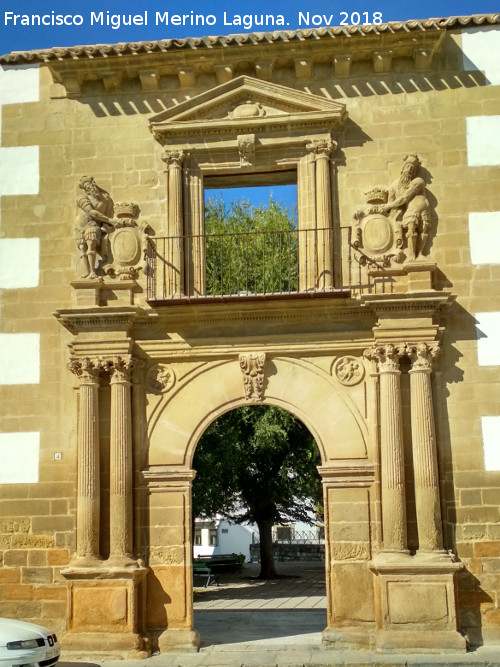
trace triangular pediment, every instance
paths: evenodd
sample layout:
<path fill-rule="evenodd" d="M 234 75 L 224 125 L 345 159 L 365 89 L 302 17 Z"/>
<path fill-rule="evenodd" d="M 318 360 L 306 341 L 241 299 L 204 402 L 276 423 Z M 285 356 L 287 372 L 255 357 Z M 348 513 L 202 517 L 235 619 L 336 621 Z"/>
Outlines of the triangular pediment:
<path fill-rule="evenodd" d="M 272 125 L 294 119 L 301 122 L 307 119 L 326 122 L 329 127 L 337 127 L 342 124 L 347 115 L 344 105 L 329 99 L 280 85 L 246 76 L 241 76 L 202 93 L 153 117 L 150 122 L 154 133 L 160 133 L 196 127 L 208 129 L 212 126 L 224 127 L 228 131 L 257 124 Z"/>

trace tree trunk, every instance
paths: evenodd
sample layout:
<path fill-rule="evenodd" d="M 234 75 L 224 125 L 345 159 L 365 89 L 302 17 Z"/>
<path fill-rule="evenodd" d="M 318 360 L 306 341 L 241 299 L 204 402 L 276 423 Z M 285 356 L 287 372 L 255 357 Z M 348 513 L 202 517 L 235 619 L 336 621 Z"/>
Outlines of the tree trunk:
<path fill-rule="evenodd" d="M 272 531 L 273 522 L 270 520 L 265 520 L 257 523 L 259 531 L 261 570 L 259 576 L 260 579 L 270 579 L 277 578 L 273 554 Z"/>

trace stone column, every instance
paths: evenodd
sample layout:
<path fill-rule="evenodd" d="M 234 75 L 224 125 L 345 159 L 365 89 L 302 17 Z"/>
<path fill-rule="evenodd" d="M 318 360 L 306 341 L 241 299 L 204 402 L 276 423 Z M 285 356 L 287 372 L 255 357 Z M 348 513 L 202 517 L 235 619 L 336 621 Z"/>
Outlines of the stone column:
<path fill-rule="evenodd" d="M 421 343 L 414 345 L 407 345 L 406 350 L 413 366 L 409 372 L 410 377 L 411 424 L 414 470 L 416 511 L 419 542 L 419 552 L 438 552 L 443 550 L 438 468 L 431 382 L 432 362 L 439 349 L 437 343 Z"/>
<path fill-rule="evenodd" d="M 183 255 L 184 237 L 183 212 L 182 169 L 182 165 L 185 155 L 184 151 L 178 150 L 176 151 L 167 151 L 162 154 L 162 158 L 168 166 L 168 231 L 169 241 L 167 245 L 165 258 L 169 271 L 169 280 L 167 281 L 168 297 L 178 297 L 184 295 L 184 259 Z"/>
<path fill-rule="evenodd" d="M 331 187 L 330 170 L 330 155 L 336 146 L 335 142 L 324 140 L 313 145 L 313 149 L 316 154 L 316 215 L 317 241 L 317 271 L 316 282 L 318 290 L 328 290 L 333 288 L 333 247 Z"/>
<path fill-rule="evenodd" d="M 367 356 L 378 362 L 378 369 L 380 381 L 380 414 L 381 480 L 383 548 L 383 552 L 407 553 L 406 499 L 401 397 L 399 360 L 405 350 L 391 344 L 384 344 L 367 351 Z"/>
<path fill-rule="evenodd" d="M 298 281 L 298 288 L 301 292 L 315 289 L 316 280 L 315 249 L 316 205 L 315 174 L 315 157 L 313 153 L 309 152 L 298 162 L 298 187 L 297 191 L 298 199 L 298 268 L 299 272 Z"/>
<path fill-rule="evenodd" d="M 110 559 L 119 562 L 131 559 L 133 548 L 133 516 L 132 511 L 133 477 L 132 444 L 131 389 L 131 373 L 133 364 L 132 357 L 115 357 L 110 365 L 111 378 L 110 445 Z"/>
<path fill-rule="evenodd" d="M 90 564 L 100 559 L 99 546 L 100 488 L 99 457 L 99 421 L 98 398 L 100 362 L 96 359 L 86 358 L 80 359 L 71 359 L 69 366 L 70 370 L 78 377 L 80 383 L 79 397 L 78 431 L 77 454 L 77 533 L 76 558 L 82 562 L 86 560 Z"/>

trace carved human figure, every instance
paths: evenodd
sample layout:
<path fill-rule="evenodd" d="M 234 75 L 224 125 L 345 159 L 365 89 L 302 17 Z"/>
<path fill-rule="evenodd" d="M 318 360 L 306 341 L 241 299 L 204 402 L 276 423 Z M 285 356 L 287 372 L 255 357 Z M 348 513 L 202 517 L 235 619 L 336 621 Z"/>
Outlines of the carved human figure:
<path fill-rule="evenodd" d="M 110 195 L 96 184 L 93 177 L 83 176 L 79 182 L 79 187 L 85 192 L 77 198 L 78 213 L 75 225 L 76 242 L 86 271 L 81 277 L 97 278 L 97 258 L 98 254 L 104 255 L 103 248 L 103 233 L 110 233 L 119 222 L 113 219 L 114 211 L 114 204 Z"/>
<path fill-rule="evenodd" d="M 425 247 L 428 239 L 431 221 L 429 204 L 425 191 L 425 182 L 421 177 L 417 176 L 420 165 L 420 160 L 416 154 L 405 155 L 403 165 L 399 179 L 392 183 L 389 190 L 389 202 L 381 207 L 381 211 L 386 213 L 396 209 L 396 247 L 402 247 L 404 234 L 406 232 L 410 260 L 415 260 Z"/>

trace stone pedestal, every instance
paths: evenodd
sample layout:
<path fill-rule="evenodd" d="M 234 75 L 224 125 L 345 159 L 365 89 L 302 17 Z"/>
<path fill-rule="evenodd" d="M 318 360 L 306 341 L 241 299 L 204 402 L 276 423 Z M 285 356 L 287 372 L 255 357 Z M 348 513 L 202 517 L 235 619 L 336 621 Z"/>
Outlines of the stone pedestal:
<path fill-rule="evenodd" d="M 457 630 L 456 606 L 454 576 L 463 567 L 461 563 L 453 563 L 447 555 L 404 557 L 391 559 L 382 554 L 370 563 L 370 568 L 375 576 L 376 628 L 374 649 L 386 652 L 449 652 L 466 651 L 466 640 Z"/>
<path fill-rule="evenodd" d="M 98 279 L 78 279 L 70 283 L 73 289 L 73 302 L 76 307 L 82 307 L 127 306 L 134 305 L 135 297 L 139 291 L 139 287 L 137 281 L 133 279 L 124 280 Z"/>
<path fill-rule="evenodd" d="M 142 567 L 118 568 L 108 567 L 104 564 L 99 567 L 68 567 L 61 572 L 68 582 L 68 632 L 62 640 L 62 647 L 66 657 L 86 659 L 125 658 L 143 658 L 149 656 L 149 642 L 145 638 L 143 620 L 144 611 L 145 577 L 148 570 Z"/>

